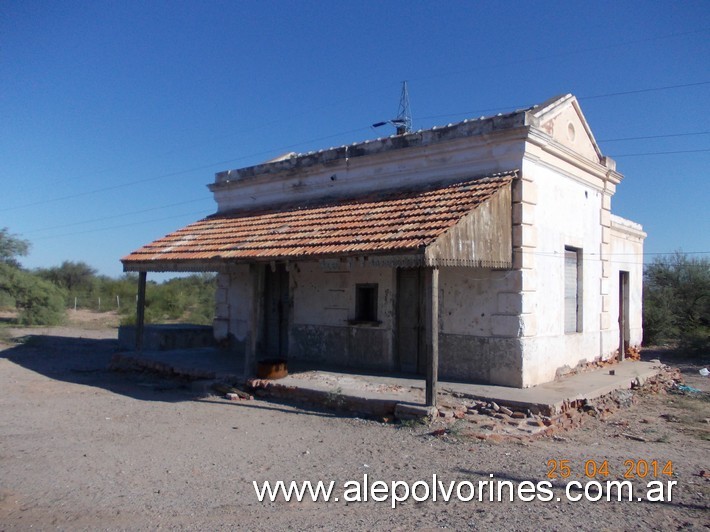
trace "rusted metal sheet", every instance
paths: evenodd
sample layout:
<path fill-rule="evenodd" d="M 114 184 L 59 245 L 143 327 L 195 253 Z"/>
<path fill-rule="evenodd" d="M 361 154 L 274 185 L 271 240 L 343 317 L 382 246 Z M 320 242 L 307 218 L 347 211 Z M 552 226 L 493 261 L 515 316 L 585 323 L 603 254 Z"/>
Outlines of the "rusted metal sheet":
<path fill-rule="evenodd" d="M 501 187 L 484 203 L 461 218 L 456 225 L 439 236 L 426 250 L 426 262 L 430 265 L 479 265 L 487 267 L 502 268 L 509 267 L 512 263 L 512 208 L 511 185 L 509 182 L 506 186 Z"/>

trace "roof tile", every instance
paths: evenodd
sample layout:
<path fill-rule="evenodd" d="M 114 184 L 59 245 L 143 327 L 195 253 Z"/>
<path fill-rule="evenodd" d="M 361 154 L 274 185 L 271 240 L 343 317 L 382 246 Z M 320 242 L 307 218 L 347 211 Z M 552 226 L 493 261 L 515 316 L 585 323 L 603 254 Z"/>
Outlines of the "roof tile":
<path fill-rule="evenodd" d="M 264 212 L 216 214 L 196 222 L 142 247 L 122 259 L 122 263 L 199 262 L 222 260 L 296 259 L 303 257 L 321 257 L 370 252 L 388 253 L 414 251 L 428 245 L 472 210 L 486 201 L 517 175 L 513 171 L 431 189 L 403 191 L 376 197 L 343 200 L 329 204 Z"/>

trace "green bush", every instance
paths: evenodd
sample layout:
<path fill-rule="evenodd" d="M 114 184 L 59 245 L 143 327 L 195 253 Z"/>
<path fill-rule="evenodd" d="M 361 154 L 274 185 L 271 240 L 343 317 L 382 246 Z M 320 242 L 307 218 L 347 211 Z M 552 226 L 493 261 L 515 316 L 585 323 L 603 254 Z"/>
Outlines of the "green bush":
<path fill-rule="evenodd" d="M 161 284 L 149 282 L 146 289 L 145 323 L 178 322 L 211 325 L 214 317 L 215 276 L 211 274 L 195 274 L 187 277 L 170 279 Z M 136 305 L 121 307 L 122 318 L 121 323 L 125 325 L 136 323 Z M 135 298 L 137 279 L 133 284 L 133 293 Z"/>
<path fill-rule="evenodd" d="M 644 293 L 643 308 L 644 344 L 651 345 L 666 341 L 678 342 L 680 347 L 686 351 L 694 353 L 707 352 L 710 347 L 710 261 L 706 258 L 688 258 L 685 254 L 677 253 L 672 257 L 656 260 L 647 266 L 644 275 Z"/>
<path fill-rule="evenodd" d="M 50 282 L 40 278 L 35 275 L 5 263 L 0 263 L 0 289 L 3 293 L 6 300 L 12 299 L 16 307 L 19 311 L 18 322 L 23 325 L 56 325 L 62 323 L 65 318 L 65 303 L 63 291 Z"/>

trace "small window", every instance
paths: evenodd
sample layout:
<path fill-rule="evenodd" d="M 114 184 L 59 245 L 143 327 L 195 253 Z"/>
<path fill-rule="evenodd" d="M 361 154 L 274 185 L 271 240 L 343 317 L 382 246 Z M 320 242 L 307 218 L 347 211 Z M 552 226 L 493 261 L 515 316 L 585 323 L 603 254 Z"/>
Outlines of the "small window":
<path fill-rule="evenodd" d="M 356 306 L 355 321 L 362 322 L 377 322 L 377 302 L 378 284 L 356 284 Z"/>
<path fill-rule="evenodd" d="M 582 331 L 582 250 L 570 247 L 565 247 L 564 264 L 564 317 L 565 333 L 573 333 Z"/>

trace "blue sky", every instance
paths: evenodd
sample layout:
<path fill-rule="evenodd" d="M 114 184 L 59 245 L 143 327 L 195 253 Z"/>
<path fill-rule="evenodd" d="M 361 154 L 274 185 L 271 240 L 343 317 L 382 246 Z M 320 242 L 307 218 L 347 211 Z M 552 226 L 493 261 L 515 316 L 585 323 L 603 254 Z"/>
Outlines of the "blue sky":
<path fill-rule="evenodd" d="M 216 210 L 207 186 L 218 171 L 252 165 L 287 151 L 304 152 L 382 136 L 386 131 L 370 129 L 371 123 L 396 116 L 402 79 L 408 81 L 415 130 L 527 106 L 567 92 L 576 94 L 603 152 L 617 159 L 617 167 L 625 176 L 612 203 L 613 212 L 642 223 L 648 233 L 646 253 L 710 251 L 708 168 L 710 164 L 710 2 L 415 2 L 278 2 L 136 1 L 48 2 L 3 0 L 0 9 L 0 225 L 32 242 L 32 253 L 22 261 L 29 268 L 57 265 L 64 260 L 85 261 L 106 275 L 120 275 L 120 258 L 135 248 Z"/>

